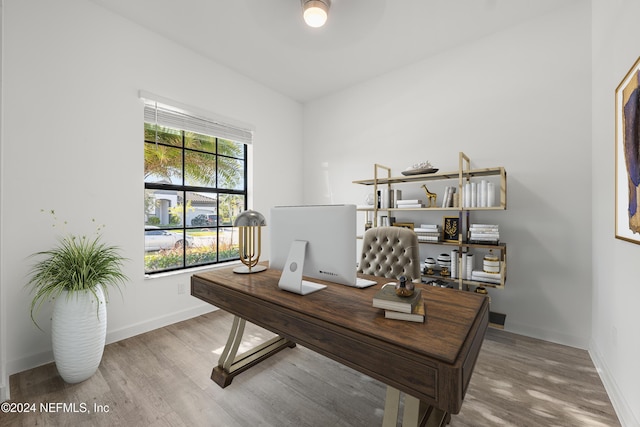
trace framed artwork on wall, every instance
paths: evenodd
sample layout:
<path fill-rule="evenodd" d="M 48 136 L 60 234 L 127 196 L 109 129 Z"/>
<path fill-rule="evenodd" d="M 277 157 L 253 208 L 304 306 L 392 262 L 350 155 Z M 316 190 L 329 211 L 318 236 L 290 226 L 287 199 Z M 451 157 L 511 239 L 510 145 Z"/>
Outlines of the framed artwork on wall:
<path fill-rule="evenodd" d="M 615 96 L 615 185 L 615 237 L 633 243 L 640 244 L 640 58 L 638 58 L 616 89 Z"/>

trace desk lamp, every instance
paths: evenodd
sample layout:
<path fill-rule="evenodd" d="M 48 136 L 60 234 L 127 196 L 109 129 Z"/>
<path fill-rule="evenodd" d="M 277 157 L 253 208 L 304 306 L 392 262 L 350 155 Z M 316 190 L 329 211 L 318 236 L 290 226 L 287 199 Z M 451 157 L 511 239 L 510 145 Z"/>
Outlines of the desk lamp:
<path fill-rule="evenodd" d="M 261 252 L 261 227 L 267 225 L 264 216 L 257 211 L 247 210 L 238 215 L 234 222 L 234 226 L 239 228 L 239 248 L 240 258 L 244 266 L 236 267 L 233 272 L 243 274 L 250 274 L 266 270 L 267 266 L 257 265 Z"/>

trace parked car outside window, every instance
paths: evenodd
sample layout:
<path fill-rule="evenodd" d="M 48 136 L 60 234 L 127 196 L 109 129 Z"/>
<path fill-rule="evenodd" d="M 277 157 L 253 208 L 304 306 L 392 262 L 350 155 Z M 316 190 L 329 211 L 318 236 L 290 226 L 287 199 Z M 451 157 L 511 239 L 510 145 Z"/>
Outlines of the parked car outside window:
<path fill-rule="evenodd" d="M 179 248 L 183 247 L 184 243 L 183 233 L 179 232 L 175 232 L 167 230 L 162 230 L 154 226 L 145 226 L 145 251 L 155 251 Z M 187 235 L 186 243 L 187 247 L 193 246 L 193 238 Z"/>

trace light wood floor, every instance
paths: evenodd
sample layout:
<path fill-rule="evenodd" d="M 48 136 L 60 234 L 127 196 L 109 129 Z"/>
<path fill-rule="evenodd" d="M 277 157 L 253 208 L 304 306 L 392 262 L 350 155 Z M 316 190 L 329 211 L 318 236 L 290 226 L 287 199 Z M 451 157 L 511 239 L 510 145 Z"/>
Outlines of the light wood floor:
<path fill-rule="evenodd" d="M 232 384 L 223 390 L 208 378 L 226 340 L 233 317 L 222 311 L 212 313 L 108 345 L 98 372 L 87 381 L 74 385 L 65 384 L 57 374 L 54 363 L 11 376 L 11 401 L 35 404 L 35 412 L 18 414 L 0 413 L 0 426 L 293 426 L 297 427 L 358 426 L 368 427 L 381 425 L 385 392 L 384 385 L 300 346 L 285 350 L 235 378 Z M 587 352 L 489 328 L 461 413 L 453 416 L 450 426 L 615 426 L 619 424 L 602 384 Z M 269 333 L 256 327 L 247 327 L 247 346 L 271 337 Z M 60 405 L 57 413 L 43 412 L 40 407 L 41 402 Z M 94 403 L 109 412 L 94 412 Z"/>

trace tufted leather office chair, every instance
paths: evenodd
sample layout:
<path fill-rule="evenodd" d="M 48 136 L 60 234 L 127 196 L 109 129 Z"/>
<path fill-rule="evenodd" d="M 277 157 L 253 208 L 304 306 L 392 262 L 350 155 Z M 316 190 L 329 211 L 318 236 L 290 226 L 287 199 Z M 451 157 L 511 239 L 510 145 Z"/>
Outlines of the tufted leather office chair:
<path fill-rule="evenodd" d="M 410 229 L 399 227 L 375 227 L 366 231 L 363 238 L 362 253 L 358 269 L 359 273 L 395 279 L 403 275 L 410 280 L 420 279 L 419 245 L 416 234 Z"/>

